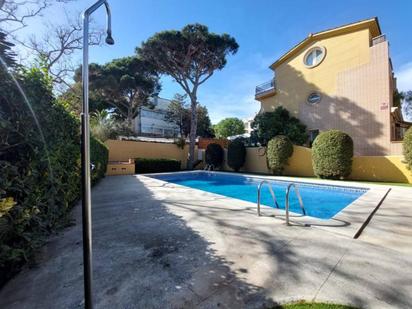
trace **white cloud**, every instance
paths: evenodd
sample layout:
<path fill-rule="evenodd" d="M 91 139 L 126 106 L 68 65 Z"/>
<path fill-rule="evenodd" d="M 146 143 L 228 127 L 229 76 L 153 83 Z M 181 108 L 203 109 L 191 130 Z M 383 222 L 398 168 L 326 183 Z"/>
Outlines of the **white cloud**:
<path fill-rule="evenodd" d="M 412 90 L 412 61 L 401 66 L 399 70 L 396 74 L 397 80 L 397 87 L 399 91 L 405 91 Z"/>

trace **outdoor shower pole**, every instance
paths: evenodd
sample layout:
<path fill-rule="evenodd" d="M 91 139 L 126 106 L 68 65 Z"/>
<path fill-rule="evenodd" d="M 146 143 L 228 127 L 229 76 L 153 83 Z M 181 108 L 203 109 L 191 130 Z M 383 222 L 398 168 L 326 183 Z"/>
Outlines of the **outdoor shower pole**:
<path fill-rule="evenodd" d="M 109 5 L 107 0 L 99 0 L 83 12 L 83 54 L 82 77 L 82 103 L 81 126 L 82 136 L 81 148 L 82 182 L 82 216 L 83 238 L 83 257 L 84 279 L 84 288 L 85 308 L 89 309 L 93 308 L 92 277 L 92 231 L 91 208 L 91 181 L 90 142 L 89 119 L 89 72 L 88 68 L 89 26 L 89 18 L 92 13 L 104 3 L 107 15 L 107 32 L 106 43 L 110 45 L 115 44 L 111 35 L 111 14 Z"/>

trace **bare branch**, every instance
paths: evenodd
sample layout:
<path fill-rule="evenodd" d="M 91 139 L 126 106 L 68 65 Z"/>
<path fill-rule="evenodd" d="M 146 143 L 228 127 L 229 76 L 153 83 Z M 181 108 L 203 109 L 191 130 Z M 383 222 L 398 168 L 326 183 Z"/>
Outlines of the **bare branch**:
<path fill-rule="evenodd" d="M 8 33 L 12 33 L 18 30 L 27 26 L 26 20 L 32 17 L 40 15 L 42 11 L 51 5 L 53 1 L 51 0 L 0 0 L 0 23 L 3 29 Z"/>
<path fill-rule="evenodd" d="M 28 42 L 19 42 L 24 46 L 29 49 L 32 55 L 41 61 L 41 63 L 49 72 L 52 77 L 55 84 L 62 86 L 68 85 L 67 81 L 73 74 L 77 65 L 72 62 L 74 54 L 82 49 L 82 43 L 83 39 L 82 26 L 80 18 L 75 20 L 70 19 L 66 13 L 67 20 L 64 24 L 56 25 L 47 24 L 45 34 L 39 38 L 33 36 L 29 38 Z M 102 45 L 103 30 L 94 29 L 90 31 L 89 42 L 90 45 Z"/>

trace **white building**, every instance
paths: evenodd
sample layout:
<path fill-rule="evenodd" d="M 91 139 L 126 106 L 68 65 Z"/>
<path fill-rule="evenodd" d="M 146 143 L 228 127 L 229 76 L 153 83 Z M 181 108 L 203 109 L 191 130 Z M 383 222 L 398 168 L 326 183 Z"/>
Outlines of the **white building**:
<path fill-rule="evenodd" d="M 250 119 L 245 119 L 243 120 L 245 131 L 245 133 L 248 133 L 250 135 L 253 130 L 251 126 L 252 122 L 253 122 L 254 118 L 248 118 Z"/>
<path fill-rule="evenodd" d="M 150 101 L 155 108 L 152 108 L 144 106 L 140 107 L 138 115 L 134 120 L 134 125 L 135 131 L 138 135 L 143 136 L 168 137 L 176 137 L 180 135 L 179 128 L 177 125 L 166 120 L 165 116 L 169 105 L 171 101 L 163 98 L 155 97 L 150 99 Z"/>

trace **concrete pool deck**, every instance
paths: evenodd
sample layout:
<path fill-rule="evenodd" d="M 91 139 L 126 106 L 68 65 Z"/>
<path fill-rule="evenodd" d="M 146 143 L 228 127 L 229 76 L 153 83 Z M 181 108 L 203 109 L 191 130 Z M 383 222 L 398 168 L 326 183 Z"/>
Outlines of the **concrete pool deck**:
<path fill-rule="evenodd" d="M 301 299 L 345 303 L 367 308 L 412 308 L 412 265 L 411 252 L 402 248 L 412 246 L 412 224 L 410 216 L 412 212 L 412 188 L 393 188 L 359 238 L 354 239 L 324 228 L 296 226 L 286 227 L 283 221 L 270 217 L 256 217 L 256 206 L 250 203 L 166 183 L 143 176 L 114 176 L 103 179 L 93 190 L 94 285 L 96 308 L 267 308 L 274 303 Z M 23 271 L 0 290 L 0 308 L 79 308 L 83 305 L 80 207 L 75 207 L 73 214 L 77 224 L 53 238 L 42 250 L 37 267 Z M 402 241 L 396 243 L 399 231 Z"/>

